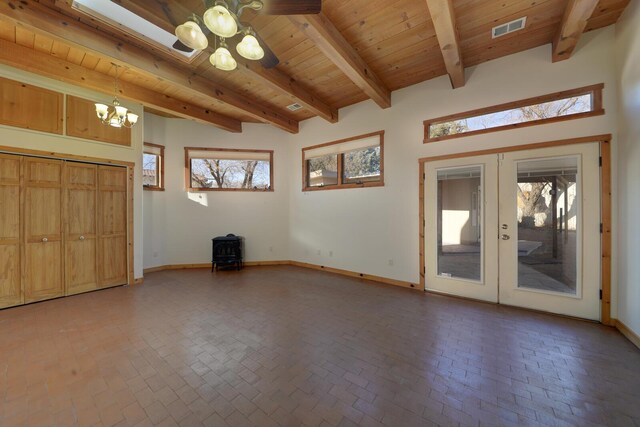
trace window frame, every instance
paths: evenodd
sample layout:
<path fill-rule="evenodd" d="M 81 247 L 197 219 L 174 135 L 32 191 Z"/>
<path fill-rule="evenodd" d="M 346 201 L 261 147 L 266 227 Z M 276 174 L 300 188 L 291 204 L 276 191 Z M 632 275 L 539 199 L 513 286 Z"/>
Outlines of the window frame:
<path fill-rule="evenodd" d="M 381 130 L 374 132 L 355 136 L 325 143 L 302 148 L 301 152 L 302 160 L 302 191 L 319 191 L 339 189 L 364 188 L 371 187 L 379 187 L 384 186 L 384 139 L 385 131 Z M 343 183 L 344 176 L 343 159 L 344 153 L 337 153 L 337 184 L 322 186 L 309 186 L 307 176 L 307 161 L 305 158 L 305 152 L 314 149 L 345 143 L 356 140 L 369 138 L 377 135 L 379 136 L 380 158 L 380 179 L 373 181 L 364 181 L 360 183 Z"/>
<path fill-rule="evenodd" d="M 165 191 L 164 167 L 165 163 L 165 146 L 146 142 L 143 142 L 143 157 L 145 153 L 146 154 L 155 155 L 158 157 L 157 168 L 157 175 L 158 185 L 143 185 L 143 189 L 146 191 Z M 159 150 L 159 153 L 151 152 L 146 150 L 145 147 L 151 147 Z M 143 160 L 142 168 L 144 172 L 144 158 Z"/>
<path fill-rule="evenodd" d="M 423 143 L 428 143 L 506 130 L 577 119 L 595 116 L 604 115 L 603 100 L 602 92 L 604 87 L 604 83 L 597 84 L 520 100 L 477 109 L 426 120 L 423 122 L 424 126 L 424 138 Z M 592 97 L 592 110 L 585 112 L 504 125 L 491 128 L 474 130 L 466 132 L 435 137 L 430 137 L 430 129 L 431 125 L 463 119 L 467 119 L 482 115 L 510 110 L 517 108 L 535 105 L 590 94 Z"/>
<path fill-rule="evenodd" d="M 274 192 L 274 150 L 246 149 L 216 148 L 206 147 L 184 147 L 185 153 L 184 178 L 185 178 L 185 190 L 189 192 L 229 191 L 252 192 Z M 270 168 L 269 173 L 270 185 L 270 189 L 254 189 L 232 188 L 197 188 L 191 187 L 191 162 L 190 151 L 232 152 L 268 154 Z"/>

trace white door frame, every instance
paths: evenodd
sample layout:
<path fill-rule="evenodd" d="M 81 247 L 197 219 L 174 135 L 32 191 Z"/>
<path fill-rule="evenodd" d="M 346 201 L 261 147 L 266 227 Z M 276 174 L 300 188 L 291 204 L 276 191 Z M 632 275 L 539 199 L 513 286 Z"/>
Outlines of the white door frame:
<path fill-rule="evenodd" d="M 600 147 L 601 166 L 600 170 L 601 214 L 602 229 L 601 238 L 601 308 L 601 323 L 611 326 L 612 322 L 610 311 L 611 301 L 611 159 L 610 148 L 612 136 L 609 134 L 584 137 L 505 147 L 461 153 L 423 158 L 419 158 L 419 243 L 420 287 L 424 292 L 425 288 L 425 213 L 425 163 L 432 161 L 485 155 L 552 147 L 593 142 L 598 142 Z"/>

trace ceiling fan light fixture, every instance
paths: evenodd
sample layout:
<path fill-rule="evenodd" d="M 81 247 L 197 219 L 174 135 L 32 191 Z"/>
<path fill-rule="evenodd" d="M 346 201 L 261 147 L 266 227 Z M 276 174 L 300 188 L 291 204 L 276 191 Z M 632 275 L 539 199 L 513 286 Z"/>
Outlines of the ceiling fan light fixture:
<path fill-rule="evenodd" d="M 225 46 L 220 46 L 222 47 L 217 48 L 215 52 L 210 56 L 210 61 L 213 66 L 221 70 L 227 71 L 231 71 L 237 68 L 237 63 L 229 51 Z"/>
<path fill-rule="evenodd" d="M 205 25 L 215 34 L 221 37 L 228 38 L 234 36 L 238 31 L 238 27 L 236 21 L 227 8 L 221 5 L 217 5 L 210 8 L 204 13 L 203 18 Z"/>
<path fill-rule="evenodd" d="M 204 50 L 208 45 L 208 40 L 197 23 L 192 21 L 188 21 L 177 27 L 175 31 L 175 34 L 179 41 L 189 48 L 196 50 Z"/>
<path fill-rule="evenodd" d="M 239 54 L 243 57 L 250 60 L 261 60 L 264 56 L 264 51 L 255 36 L 251 34 L 247 34 L 237 46 L 236 48 Z"/>

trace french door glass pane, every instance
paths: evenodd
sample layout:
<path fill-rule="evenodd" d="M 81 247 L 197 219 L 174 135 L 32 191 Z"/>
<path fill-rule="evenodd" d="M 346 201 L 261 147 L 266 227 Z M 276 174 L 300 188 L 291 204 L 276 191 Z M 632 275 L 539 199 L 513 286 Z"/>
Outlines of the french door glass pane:
<path fill-rule="evenodd" d="M 517 172 L 518 266 L 518 287 L 538 290 L 558 292 L 575 295 L 577 287 L 577 238 L 579 231 L 579 198 L 577 181 L 578 169 L 578 159 L 574 156 L 518 162 Z"/>
<path fill-rule="evenodd" d="M 483 204 L 482 183 L 482 166 L 468 166 L 462 168 L 442 169 L 437 171 L 437 236 L 438 276 L 482 281 L 482 208 Z"/>

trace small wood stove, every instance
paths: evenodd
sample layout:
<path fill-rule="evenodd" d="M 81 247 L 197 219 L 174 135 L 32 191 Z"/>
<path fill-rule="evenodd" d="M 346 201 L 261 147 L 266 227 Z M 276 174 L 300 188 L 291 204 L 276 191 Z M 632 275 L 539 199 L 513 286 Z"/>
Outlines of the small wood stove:
<path fill-rule="evenodd" d="M 224 267 L 235 266 L 238 271 L 243 267 L 243 237 L 232 234 L 228 234 L 227 236 L 220 236 L 212 239 L 212 272 L 220 267 Z"/>

